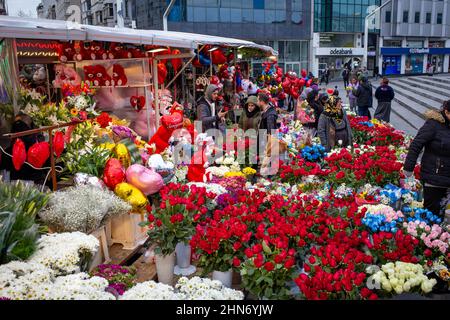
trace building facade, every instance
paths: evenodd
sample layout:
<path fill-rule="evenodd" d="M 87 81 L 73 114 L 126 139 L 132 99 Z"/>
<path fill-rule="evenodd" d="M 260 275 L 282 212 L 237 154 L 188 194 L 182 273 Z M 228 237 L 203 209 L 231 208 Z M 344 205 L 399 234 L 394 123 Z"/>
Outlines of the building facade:
<path fill-rule="evenodd" d="M 83 24 L 96 25 L 100 26 L 115 27 L 117 24 L 117 0 L 81 0 L 81 19 Z M 135 7 L 133 0 L 122 0 L 124 22 L 124 26 L 130 28 L 135 27 L 133 23 L 133 18 L 135 15 L 133 11 Z"/>
<path fill-rule="evenodd" d="M 271 46 L 279 52 L 279 63 L 281 67 L 299 73 L 302 68 L 309 69 L 311 54 L 310 50 L 311 30 L 311 1 L 307 0 L 176 0 L 168 18 L 168 29 L 172 31 L 189 32 L 244 39 Z M 163 15 L 170 1 L 166 0 L 136 0 L 137 24 L 138 29 L 163 29 Z M 261 67 L 260 61 L 253 61 L 253 68 L 257 73 Z"/>
<path fill-rule="evenodd" d="M 312 40 L 313 53 L 314 57 L 312 65 L 312 70 L 313 74 L 320 74 L 329 67 L 331 79 L 337 79 L 341 77 L 342 70 L 347 63 L 353 67 L 361 65 L 364 54 L 364 25 L 366 16 L 375 9 L 380 6 L 380 0 L 313 0 L 313 6 L 314 26 Z M 376 20 L 369 20 L 369 42 L 368 61 L 367 66 L 369 70 L 374 70 L 376 65 L 377 29 Z"/>
<path fill-rule="evenodd" d="M 72 10 L 71 8 L 69 11 L 69 7 L 74 6 L 77 8 L 81 8 L 81 0 L 42 0 L 40 4 L 37 7 L 37 14 L 38 18 L 44 19 L 65 20 L 71 19 L 79 20 L 79 9 Z"/>
<path fill-rule="evenodd" d="M 450 0 L 414 0 L 406 1 L 392 0 L 382 11 L 381 17 L 382 21 L 382 26 L 380 34 L 380 44 L 379 65 L 383 68 L 379 71 L 387 75 L 404 74 L 419 74 L 428 72 L 427 65 L 434 73 L 450 72 Z"/>

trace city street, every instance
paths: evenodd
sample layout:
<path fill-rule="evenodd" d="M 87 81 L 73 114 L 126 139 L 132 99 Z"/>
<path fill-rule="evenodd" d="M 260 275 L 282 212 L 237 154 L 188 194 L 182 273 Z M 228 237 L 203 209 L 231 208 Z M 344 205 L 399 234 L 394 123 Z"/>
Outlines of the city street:
<path fill-rule="evenodd" d="M 423 114 L 430 109 L 440 109 L 444 100 L 450 99 L 450 75 L 446 74 L 428 76 L 428 75 L 391 78 L 390 83 L 395 92 L 395 97 L 392 103 L 391 123 L 397 128 L 406 132 L 406 133 L 414 136 L 423 124 L 425 122 Z M 326 86 L 322 83 L 321 89 L 338 87 L 340 97 L 343 98 L 345 103 L 349 103 L 344 88 L 343 81 L 333 81 Z M 375 90 L 379 85 L 380 78 L 377 79 L 373 78 L 370 80 Z M 374 107 L 370 110 L 372 117 L 376 109 L 377 102 L 374 97 Z"/>

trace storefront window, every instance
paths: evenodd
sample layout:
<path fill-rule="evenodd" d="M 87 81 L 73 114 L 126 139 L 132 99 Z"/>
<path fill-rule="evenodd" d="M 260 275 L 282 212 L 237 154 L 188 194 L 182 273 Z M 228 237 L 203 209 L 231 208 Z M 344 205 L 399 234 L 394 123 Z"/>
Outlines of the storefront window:
<path fill-rule="evenodd" d="M 414 48 L 421 48 L 425 47 L 423 45 L 423 41 L 415 40 L 407 40 L 407 47 Z"/>
<path fill-rule="evenodd" d="M 402 45 L 401 40 L 384 40 L 383 43 L 383 47 L 402 47 Z"/>
<path fill-rule="evenodd" d="M 423 73 L 423 69 L 424 55 L 409 55 L 406 57 L 405 66 L 405 73 L 408 74 L 416 74 Z"/>
<path fill-rule="evenodd" d="M 445 46 L 445 42 L 443 41 L 429 41 L 429 46 L 427 47 L 432 48 L 444 48 Z"/>

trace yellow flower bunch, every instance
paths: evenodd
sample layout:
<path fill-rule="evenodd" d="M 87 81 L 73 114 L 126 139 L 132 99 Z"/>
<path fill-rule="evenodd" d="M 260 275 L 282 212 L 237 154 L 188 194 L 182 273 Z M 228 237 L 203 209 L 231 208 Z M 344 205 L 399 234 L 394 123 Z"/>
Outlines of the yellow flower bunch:
<path fill-rule="evenodd" d="M 242 172 L 245 175 L 252 175 L 256 174 L 257 171 L 254 169 L 250 167 L 247 167 L 243 169 Z"/>
<path fill-rule="evenodd" d="M 224 174 L 224 177 L 237 177 L 235 176 L 245 177 L 245 174 L 241 172 L 237 171 L 229 171 Z"/>

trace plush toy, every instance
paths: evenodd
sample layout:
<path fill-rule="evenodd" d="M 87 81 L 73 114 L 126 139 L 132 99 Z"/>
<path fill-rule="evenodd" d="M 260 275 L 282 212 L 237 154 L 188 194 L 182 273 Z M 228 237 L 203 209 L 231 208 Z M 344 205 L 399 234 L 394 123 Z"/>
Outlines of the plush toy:
<path fill-rule="evenodd" d="M 134 58 L 145 58 L 146 56 L 145 52 L 144 52 L 139 48 L 134 48 L 130 49 L 130 51 L 133 59 Z"/>
<path fill-rule="evenodd" d="M 121 44 L 117 43 L 112 43 L 108 51 L 108 58 L 111 59 L 125 59 L 132 58 L 132 53 L 124 48 Z"/>
<path fill-rule="evenodd" d="M 161 124 L 156 132 L 149 141 L 149 145 L 153 146 L 152 150 L 148 150 L 152 153 L 160 153 L 166 149 L 169 145 L 168 141 L 175 130 L 181 128 L 183 124 L 183 107 L 179 104 L 175 102 L 170 112 L 170 115 L 166 115 L 161 118 Z"/>
<path fill-rule="evenodd" d="M 95 68 L 96 78 L 97 79 L 99 84 L 95 84 L 98 86 L 110 86 L 111 84 L 111 77 L 108 75 L 106 70 L 104 66 L 102 65 L 95 65 L 94 68 Z"/>
<path fill-rule="evenodd" d="M 84 82 L 90 86 L 98 86 L 98 80 L 96 85 L 95 83 L 96 77 L 96 71 L 94 67 L 95 66 L 85 66 L 83 67 L 84 73 Z"/>
<path fill-rule="evenodd" d="M 138 112 L 140 112 L 145 106 L 145 97 L 143 96 L 132 96 L 130 99 L 130 103 L 133 108 Z"/>
<path fill-rule="evenodd" d="M 110 158 L 106 163 L 104 170 L 103 179 L 104 183 L 112 190 L 120 183 L 125 181 L 125 171 L 123 167 L 121 162 L 117 159 L 113 158 Z"/>
<path fill-rule="evenodd" d="M 45 83 L 46 83 L 47 77 L 47 75 L 45 67 L 42 65 L 36 65 L 37 67 L 33 75 L 33 83 L 36 85 L 41 85 Z"/>
<path fill-rule="evenodd" d="M 91 44 L 89 52 L 92 60 L 105 60 L 107 57 L 107 55 L 100 42 L 94 41 Z"/>
<path fill-rule="evenodd" d="M 64 63 L 65 63 L 70 60 L 72 60 L 75 53 L 75 51 L 73 47 L 73 44 L 69 42 L 64 42 L 63 44 L 62 42 L 58 48 L 58 52 L 59 60 Z"/>
<path fill-rule="evenodd" d="M 115 194 L 119 197 L 127 202 L 132 205 L 133 209 L 137 211 L 140 211 L 144 210 L 148 202 L 148 201 L 144 194 L 137 188 L 128 183 L 124 182 L 117 184 L 114 190 Z"/>
<path fill-rule="evenodd" d="M 73 59 L 75 61 L 89 60 L 90 59 L 90 55 L 88 51 L 86 49 L 84 45 L 84 43 L 79 43 L 79 44 L 74 46 L 74 50 Z"/>
<path fill-rule="evenodd" d="M 195 145 L 199 147 L 199 150 L 195 152 L 188 167 L 187 179 L 191 182 L 206 182 L 209 180 L 210 176 L 205 169 L 209 167 L 208 157 L 211 156 L 214 150 L 214 142 L 212 137 L 208 137 L 205 133 L 200 133 L 196 138 Z"/>
<path fill-rule="evenodd" d="M 48 142 L 38 142 L 40 143 L 36 143 L 29 148 L 27 154 L 27 160 L 30 164 L 36 168 L 42 168 L 42 167 L 50 156 L 50 148 Z"/>
<path fill-rule="evenodd" d="M 164 183 L 162 177 L 158 173 L 139 164 L 132 164 L 126 171 L 126 176 L 127 182 L 140 190 L 144 195 L 148 195 L 153 194 L 159 191 L 163 187 Z"/>
<path fill-rule="evenodd" d="M 114 64 L 113 66 L 113 70 L 112 85 L 115 86 L 125 86 L 127 83 L 127 78 L 123 66 L 119 64 Z"/>
<path fill-rule="evenodd" d="M 26 150 L 24 142 L 23 142 L 19 137 L 15 142 L 13 146 L 12 155 L 12 160 L 14 168 L 18 171 L 20 170 L 26 159 Z"/>
<path fill-rule="evenodd" d="M 81 81 L 81 79 L 77 72 L 72 68 L 62 64 L 58 64 L 54 66 L 55 72 L 55 79 L 52 83 L 54 88 L 61 88 L 65 84 L 76 86 L 80 85 Z"/>

